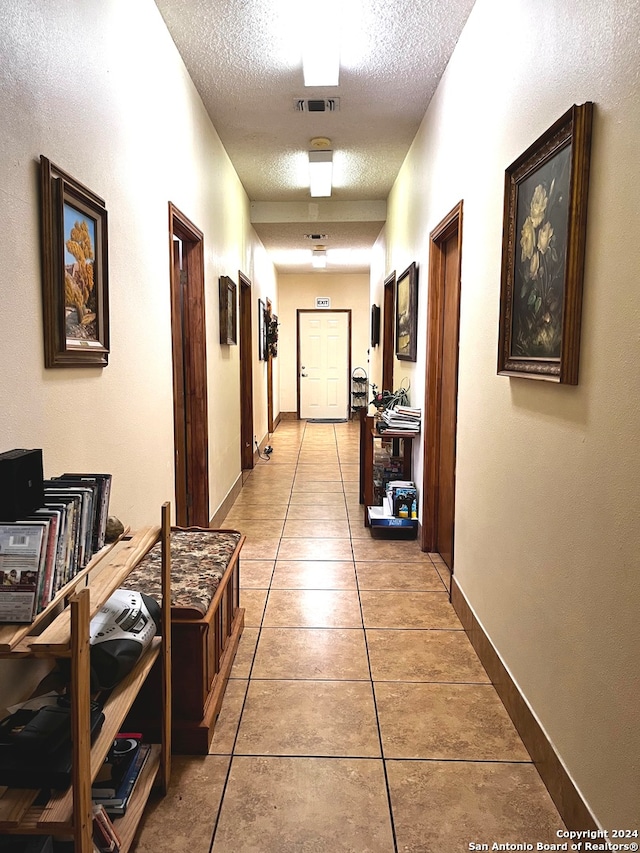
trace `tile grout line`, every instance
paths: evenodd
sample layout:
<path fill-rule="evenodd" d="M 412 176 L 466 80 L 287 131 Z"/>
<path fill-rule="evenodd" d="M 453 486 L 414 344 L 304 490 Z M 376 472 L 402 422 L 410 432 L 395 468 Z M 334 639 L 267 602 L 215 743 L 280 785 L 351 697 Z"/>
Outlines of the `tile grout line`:
<path fill-rule="evenodd" d="M 372 672 L 367 635 L 360 591 L 360 587 L 356 563 L 354 554 L 354 568 L 356 579 L 356 587 L 362 623 L 362 627 L 369 674 L 369 678 L 374 709 L 380 754 L 380 758 L 383 774 L 392 837 L 393 843 L 394 853 L 398 853 L 398 844 L 391 798 L 390 787 L 384 751 L 378 708 Z M 350 536 L 353 550 L 353 538 L 350 530 Z"/>
<path fill-rule="evenodd" d="M 238 756 L 236 749 L 237 740 L 251 681 L 274 680 L 279 679 L 254 679 L 252 675 L 259 642 L 264 624 L 264 620 L 275 573 L 278 556 L 289 511 L 299 464 L 299 460 L 307 427 L 306 423 L 300 443 L 294 476 L 289 496 L 285 518 L 274 560 L 274 564 L 261 617 L 247 681 L 247 686 L 239 716 L 224 784 L 211 837 L 210 853 L 212 853 L 234 758 Z M 362 630 L 367 654 L 367 660 L 369 671 L 369 679 L 361 679 L 371 683 L 380 748 L 380 758 L 372 756 L 355 756 L 333 755 L 312 756 L 304 755 L 282 755 L 268 754 L 263 756 L 251 753 L 239 754 L 243 757 L 258 757 L 315 758 L 355 759 L 362 760 L 381 761 L 383 770 L 394 848 L 394 853 L 397 853 L 397 843 L 387 775 L 385 762 L 382 750 L 382 743 L 370 664 L 359 588 L 353 548 L 353 539 L 349 526 L 349 538 L 352 556 L 351 560 L 354 570 L 362 627 L 350 630 Z M 347 510 L 347 496 L 342 475 L 342 468 L 340 472 L 343 499 Z M 333 425 L 334 439 L 338 451 L 335 428 Z M 345 679 L 335 679 L 335 681 L 342 681 Z M 304 629 L 310 626 L 299 626 Z M 335 630 L 333 627 L 327 630 Z M 338 461 L 340 456 L 338 452 Z M 285 626 L 289 628 L 294 626 Z"/>
<path fill-rule="evenodd" d="M 247 678 L 247 684 L 237 723 L 224 783 L 216 816 L 212 829 L 209 853 L 213 853 L 216 835 L 223 807 L 234 758 L 236 754 L 236 746 L 240 727 L 251 683 L 251 678 L 261 634 L 274 575 L 276 570 L 277 558 L 282 537 L 282 532 L 279 538 L 278 548 L 274 557 L 274 562 L 266 598 L 263 608 L 255 644 Z M 285 515 L 285 524 L 291 502 L 291 497 L 295 480 L 295 471 L 289 495 L 287 506 L 287 511 Z M 301 439 L 298 455 L 298 460 L 302 444 Z M 299 462 L 296 461 L 296 473 Z"/>
<path fill-rule="evenodd" d="M 363 630 L 365 649 L 370 678 L 369 678 L 376 722 L 380 752 L 380 758 L 382 767 L 389 814 L 391 831 L 393 840 L 394 849 L 394 853 L 398 853 L 398 848 L 394 817 L 391 798 L 391 794 L 385 756 L 376 695 L 371 665 L 367 635 L 367 631 L 364 627 L 364 615 L 362 611 L 362 604 L 360 598 L 360 592 L 358 586 L 358 597 L 361 609 L 361 614 L 363 621 Z M 356 570 L 356 583 L 358 583 L 357 576 Z"/>

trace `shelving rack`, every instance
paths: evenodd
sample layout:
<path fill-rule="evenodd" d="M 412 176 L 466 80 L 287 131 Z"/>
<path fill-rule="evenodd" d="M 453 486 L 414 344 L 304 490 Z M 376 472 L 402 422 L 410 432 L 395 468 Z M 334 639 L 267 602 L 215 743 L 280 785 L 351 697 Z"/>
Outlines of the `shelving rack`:
<path fill-rule="evenodd" d="M 96 554 L 86 569 L 69 583 L 31 625 L 0 625 L 0 657 L 9 659 L 31 657 L 70 660 L 71 732 L 73 745 L 71 786 L 65 791 L 53 791 L 45 805 L 35 805 L 40 790 L 0 788 L 0 834 L 53 835 L 73 838 L 75 853 L 93 853 L 91 786 L 141 687 L 159 657 L 162 672 L 161 705 L 162 716 L 161 742 L 154 745 L 123 817 L 113 820 L 122 842 L 121 853 L 129 850 L 152 787 L 158 778 L 164 794 L 169 782 L 171 763 L 171 657 L 170 586 L 170 506 L 164 503 L 161 527 L 147 527 Z M 106 720 L 92 744 L 90 738 L 90 621 L 137 563 L 159 539 L 162 544 L 162 581 L 161 636 L 155 638 L 133 670 L 110 692 L 102 708 Z M 64 609 L 56 616 L 57 606 L 64 602 Z"/>
<path fill-rule="evenodd" d="M 368 407 L 368 376 L 366 371 L 362 367 L 358 367 L 353 370 L 351 380 L 351 406 L 352 414 L 358 414 L 359 411 Z"/>
<path fill-rule="evenodd" d="M 407 538 L 412 538 L 417 534 L 418 520 L 409 518 L 400 518 L 386 513 L 383 509 L 382 505 L 387 483 L 395 479 L 410 480 L 412 463 L 412 435 L 387 430 L 383 433 L 378 433 L 375 429 L 373 417 L 361 412 L 360 431 L 360 503 L 364 504 L 364 525 L 374 530 L 386 532 Z"/>

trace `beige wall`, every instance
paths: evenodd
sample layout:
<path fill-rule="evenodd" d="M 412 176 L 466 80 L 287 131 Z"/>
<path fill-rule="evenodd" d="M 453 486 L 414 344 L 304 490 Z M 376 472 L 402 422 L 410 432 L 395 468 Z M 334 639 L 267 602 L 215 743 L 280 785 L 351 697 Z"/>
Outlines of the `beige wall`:
<path fill-rule="evenodd" d="M 274 270 L 249 223 L 249 202 L 152 0 L 129 3 L 59 5 L 5 0 L 0 25 L 3 61 L 0 91 L 0 188 L 0 206 L 4 225 L 0 232 L 2 311 L 0 315 L 0 449 L 42 446 L 47 476 L 71 469 L 113 471 L 112 511 L 134 527 L 157 520 L 161 501 L 173 498 L 173 424 L 167 204 L 169 199 L 204 232 L 209 409 L 213 416 L 210 437 L 211 515 L 238 477 L 240 466 L 238 348 L 219 345 L 218 276 L 226 273 L 236 281 L 239 268 L 252 279 L 254 323 L 257 327 L 257 299 L 268 294 L 277 299 Z M 41 153 L 106 199 L 109 221 L 111 357 L 106 369 L 43 369 L 38 219 L 37 164 Z M 266 432 L 266 376 L 255 366 L 255 432 L 261 439 Z M 257 330 L 253 351 L 257 360 Z"/>
<path fill-rule="evenodd" d="M 640 390 L 638 270 L 640 266 L 637 143 L 640 132 L 638 89 L 640 6 L 605 0 L 478 0 L 390 197 L 386 237 L 377 248 L 386 255 L 385 270 L 372 278 L 372 301 L 380 302 L 382 274 L 416 260 L 420 266 L 418 362 L 411 369 L 413 388 L 423 387 L 429 233 L 461 198 L 464 202 L 455 557 L 456 579 L 597 818 L 607 828 L 637 828 L 640 821 L 640 634 L 639 623 L 640 515 L 639 394 Z M 572 104 L 595 101 L 579 386 L 569 387 L 496 375 L 504 169 Z"/>
<path fill-rule="evenodd" d="M 169 285 L 168 208 L 169 199 L 204 232 L 210 451 L 210 503 L 212 516 L 240 474 L 238 347 L 219 346 L 218 275 L 228 274 L 236 281 L 239 268 L 253 281 L 254 353 L 257 361 L 257 299 L 269 295 L 277 306 L 275 273 L 249 222 L 248 200 L 152 0 L 60 4 L 21 0 L 3 0 L 0 18 L 0 212 L 3 224 L 0 236 L 0 449 L 42 447 L 47 477 L 70 469 L 113 472 L 112 512 L 134 528 L 159 521 L 160 505 L 174 494 L 173 403 Z M 105 369 L 45 369 L 43 356 L 37 166 L 41 153 L 105 199 L 109 217 L 110 363 Z M 255 362 L 255 432 L 261 438 L 266 434 L 266 373 Z M 0 682 L 11 684 L 6 664 Z"/>
<path fill-rule="evenodd" d="M 283 412 L 297 412 L 297 338 L 296 309 L 315 309 L 315 297 L 330 297 L 332 309 L 352 308 L 352 346 L 351 351 L 352 369 L 361 365 L 369 374 L 368 356 L 370 327 L 369 279 L 366 274 L 340 274 L 319 272 L 302 275 L 283 274 L 278 276 L 279 300 L 280 308 L 279 353 L 280 385 L 280 405 Z"/>

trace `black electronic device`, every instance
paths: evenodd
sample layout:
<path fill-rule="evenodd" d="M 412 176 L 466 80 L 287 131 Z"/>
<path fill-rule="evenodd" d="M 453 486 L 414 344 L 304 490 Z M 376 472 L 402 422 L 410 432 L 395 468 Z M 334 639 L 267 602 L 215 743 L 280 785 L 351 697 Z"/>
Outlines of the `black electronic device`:
<path fill-rule="evenodd" d="M 28 450 L 24 449 L 15 449 L 0 453 L 0 521 L 13 522 L 30 515 L 36 510 L 44 505 L 43 476 L 43 458 L 41 449 Z"/>
<path fill-rule="evenodd" d="M 21 788 L 42 788 L 65 789 L 70 785 L 72 766 L 71 717 L 69 701 L 62 699 L 56 706 L 46 706 L 35 711 L 19 710 L 0 723 L 0 785 Z M 90 711 L 90 728 L 92 737 L 100 730 L 105 718 L 98 704 L 92 701 Z"/>

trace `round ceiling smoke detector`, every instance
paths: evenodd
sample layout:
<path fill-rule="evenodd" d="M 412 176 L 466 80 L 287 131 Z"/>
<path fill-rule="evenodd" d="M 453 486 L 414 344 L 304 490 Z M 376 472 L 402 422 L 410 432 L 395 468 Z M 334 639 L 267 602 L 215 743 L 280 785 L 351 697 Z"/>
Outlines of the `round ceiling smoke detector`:
<path fill-rule="evenodd" d="M 321 150 L 325 150 L 330 148 L 331 144 L 331 140 L 326 137 L 315 137 L 310 140 L 310 145 L 312 149 Z"/>

